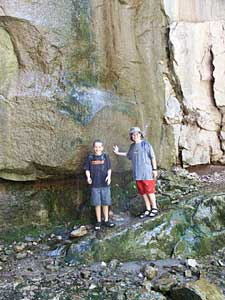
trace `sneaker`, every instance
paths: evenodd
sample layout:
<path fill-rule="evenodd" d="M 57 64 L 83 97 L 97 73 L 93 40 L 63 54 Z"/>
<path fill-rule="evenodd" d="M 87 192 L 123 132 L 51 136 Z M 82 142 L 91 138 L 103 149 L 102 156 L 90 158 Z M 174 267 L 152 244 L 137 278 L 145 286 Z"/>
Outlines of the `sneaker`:
<path fill-rule="evenodd" d="M 99 231 L 101 228 L 101 222 L 97 222 L 95 225 L 94 229 L 97 231 Z"/>
<path fill-rule="evenodd" d="M 115 223 L 114 223 L 110 221 L 106 221 L 105 223 L 104 221 L 104 226 L 111 228 L 115 226 Z"/>

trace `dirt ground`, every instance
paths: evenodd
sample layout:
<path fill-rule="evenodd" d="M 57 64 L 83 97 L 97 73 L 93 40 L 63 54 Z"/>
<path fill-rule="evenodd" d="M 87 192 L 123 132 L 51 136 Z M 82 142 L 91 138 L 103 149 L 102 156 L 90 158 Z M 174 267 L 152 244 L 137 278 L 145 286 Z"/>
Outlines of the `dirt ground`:
<path fill-rule="evenodd" d="M 201 181 L 207 184 L 212 185 L 212 184 L 215 185 L 220 186 L 221 189 L 225 188 L 225 166 L 223 165 L 197 165 L 199 166 L 195 166 L 187 168 L 187 171 L 196 173 L 199 177 Z"/>

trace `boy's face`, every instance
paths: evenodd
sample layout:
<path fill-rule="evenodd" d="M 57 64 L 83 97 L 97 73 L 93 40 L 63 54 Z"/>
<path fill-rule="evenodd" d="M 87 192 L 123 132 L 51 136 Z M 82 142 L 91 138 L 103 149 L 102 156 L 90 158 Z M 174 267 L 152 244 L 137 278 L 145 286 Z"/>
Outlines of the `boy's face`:
<path fill-rule="evenodd" d="M 140 142 L 141 140 L 141 133 L 139 132 L 134 132 L 131 136 L 133 141 L 136 143 Z"/>
<path fill-rule="evenodd" d="M 95 155 L 101 155 L 103 152 L 104 148 L 102 143 L 98 142 L 96 142 L 93 147 Z"/>

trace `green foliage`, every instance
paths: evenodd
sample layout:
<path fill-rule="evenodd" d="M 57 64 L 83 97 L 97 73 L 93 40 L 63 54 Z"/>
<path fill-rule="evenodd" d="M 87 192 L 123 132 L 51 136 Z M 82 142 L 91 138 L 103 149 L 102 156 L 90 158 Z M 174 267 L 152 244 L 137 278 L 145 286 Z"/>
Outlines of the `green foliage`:
<path fill-rule="evenodd" d="M 22 226 L 17 226 L 17 227 L 4 230 L 0 231 L 0 240 L 10 244 L 14 242 L 15 241 L 19 241 L 23 240 L 26 236 L 31 236 L 29 237 L 37 238 L 41 235 L 45 234 L 49 234 L 53 229 L 53 225 L 49 224 L 50 225 L 38 225 L 30 224 L 32 225 Z"/>

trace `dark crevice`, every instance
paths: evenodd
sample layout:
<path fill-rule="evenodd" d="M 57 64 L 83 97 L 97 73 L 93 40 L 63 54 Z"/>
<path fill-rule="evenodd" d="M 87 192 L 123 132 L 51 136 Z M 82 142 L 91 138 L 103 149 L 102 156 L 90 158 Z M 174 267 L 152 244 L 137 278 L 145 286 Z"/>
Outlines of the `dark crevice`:
<path fill-rule="evenodd" d="M 178 77 L 175 71 L 174 66 L 174 61 L 177 65 L 176 59 L 175 61 L 174 55 L 173 46 L 170 40 L 170 24 L 168 20 L 168 16 L 166 14 L 163 3 L 160 3 L 160 9 L 165 19 L 165 48 L 166 52 L 167 64 L 168 72 L 163 74 L 168 78 L 168 79 L 171 85 L 174 90 L 176 97 L 180 103 L 184 113 L 185 113 L 186 108 L 184 106 L 183 101 L 184 97 L 179 78 Z"/>
<path fill-rule="evenodd" d="M 170 83 L 171 86 L 175 94 L 176 99 L 178 100 L 183 114 L 183 116 L 188 115 L 188 110 L 184 104 L 183 99 L 184 101 L 184 97 L 179 78 L 176 73 L 174 67 L 174 63 L 178 64 L 177 63 L 174 56 L 174 52 L 173 45 L 170 40 L 170 25 L 168 19 L 168 17 L 164 9 L 163 3 L 161 3 L 160 8 L 165 20 L 165 48 L 166 56 L 167 70 L 164 74 Z M 179 140 L 178 143 L 178 155 L 176 163 L 176 165 L 180 165 L 183 169 L 183 158 L 182 154 L 183 148 L 179 146 Z M 181 122 L 181 124 L 184 123 L 184 118 Z"/>
<path fill-rule="evenodd" d="M 223 153 L 224 153 L 223 147 L 222 142 L 223 144 L 223 138 L 222 140 L 221 132 L 223 128 L 222 119 L 223 121 L 223 113 L 219 107 L 217 105 L 215 97 L 214 89 L 215 79 L 213 74 L 215 69 L 215 67 L 213 63 L 214 59 L 214 55 L 212 49 L 212 45 L 209 50 L 210 50 L 210 72 L 211 76 L 210 87 L 210 96 L 212 100 L 213 104 L 218 110 L 221 116 L 220 125 L 219 129 L 217 131 L 217 135 L 220 142 L 220 148 Z M 212 157 L 211 153 L 210 156 L 211 157 Z"/>
<path fill-rule="evenodd" d="M 182 152 L 183 148 L 179 146 L 178 151 L 177 165 L 180 165 L 183 169 L 184 166 L 183 165 Z"/>
<path fill-rule="evenodd" d="M 185 106 L 183 102 L 184 97 L 179 78 L 178 77 L 175 71 L 174 66 L 174 61 L 176 64 L 176 61 L 174 57 L 173 45 L 172 44 L 170 41 L 170 30 L 169 23 L 165 31 L 165 36 L 166 46 L 165 48 L 166 52 L 167 64 L 168 72 L 164 73 L 165 77 L 166 76 L 170 83 L 175 93 L 175 95 L 181 106 L 182 110 L 184 114 L 188 114 L 187 108 Z"/>
<path fill-rule="evenodd" d="M 209 51 L 210 55 L 210 72 L 211 76 L 210 87 L 210 96 L 212 100 L 215 107 L 217 107 L 215 99 L 214 91 L 214 87 L 215 79 L 213 75 L 214 70 L 215 68 L 213 64 L 214 57 L 213 52 L 211 46 Z"/>

